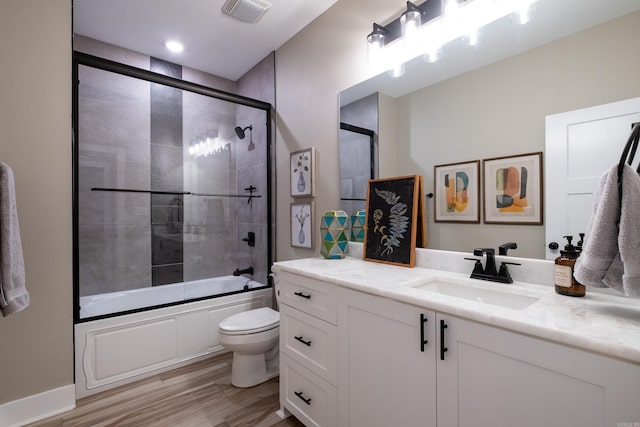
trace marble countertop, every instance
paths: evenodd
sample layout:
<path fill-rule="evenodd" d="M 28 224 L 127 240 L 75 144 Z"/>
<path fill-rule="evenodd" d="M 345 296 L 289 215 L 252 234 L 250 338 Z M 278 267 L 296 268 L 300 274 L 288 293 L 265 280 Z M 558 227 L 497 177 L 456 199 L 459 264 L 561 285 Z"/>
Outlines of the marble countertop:
<path fill-rule="evenodd" d="M 569 297 L 556 294 L 553 287 L 519 282 L 504 284 L 468 279 L 468 275 L 421 267 L 410 268 L 366 261 L 350 257 L 339 260 L 329 260 L 322 258 L 311 258 L 278 262 L 274 263 L 274 272 L 284 271 L 332 283 L 341 286 L 389 298 L 444 313 L 461 317 L 613 357 L 640 365 L 640 299 L 635 299 L 587 291 L 587 296 L 580 298 Z M 536 302 L 523 309 L 509 308 L 441 294 L 420 289 L 416 287 L 438 278 L 458 281 L 485 289 L 493 289 L 537 298 Z"/>

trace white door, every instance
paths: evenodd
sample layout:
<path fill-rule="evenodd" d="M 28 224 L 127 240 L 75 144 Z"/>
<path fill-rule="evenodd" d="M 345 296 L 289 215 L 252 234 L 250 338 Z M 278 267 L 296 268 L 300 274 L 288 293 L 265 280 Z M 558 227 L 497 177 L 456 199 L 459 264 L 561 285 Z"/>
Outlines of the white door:
<path fill-rule="evenodd" d="M 554 259 L 559 255 L 559 251 L 565 244 L 564 235 L 574 235 L 574 244 L 579 240 L 578 235 L 585 232 L 590 217 L 593 200 L 593 193 L 601 176 L 610 168 L 619 162 L 623 148 L 629 136 L 632 124 L 640 121 L 640 98 L 633 99 L 547 116 L 546 121 L 545 174 L 546 244 L 546 259 Z M 552 242 L 556 242 L 560 248 L 555 250 L 548 247 Z"/>

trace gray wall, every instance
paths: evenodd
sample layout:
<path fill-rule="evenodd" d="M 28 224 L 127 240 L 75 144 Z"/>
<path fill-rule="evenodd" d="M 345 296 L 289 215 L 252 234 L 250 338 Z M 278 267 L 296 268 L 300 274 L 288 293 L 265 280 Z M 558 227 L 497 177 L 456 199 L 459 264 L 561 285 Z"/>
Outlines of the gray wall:
<path fill-rule="evenodd" d="M 427 191 L 433 191 L 433 165 L 443 164 L 541 151 L 545 150 L 545 116 L 558 113 L 640 96 L 640 56 L 635 54 L 640 36 L 640 11 L 574 35 L 432 86 L 397 99 L 397 170 L 399 174 L 420 171 L 424 174 Z M 512 254 L 523 257 L 545 258 L 545 226 L 534 226 L 433 223 L 433 199 L 428 204 L 429 217 L 428 230 L 429 247 L 467 252 L 476 247 L 496 247 L 504 242 L 517 241 L 518 249 Z M 546 212 L 555 209 L 552 203 L 545 207 Z"/>
<path fill-rule="evenodd" d="M 265 178 L 267 174 L 266 153 L 271 148 L 266 145 L 267 139 L 265 123 L 266 115 L 264 111 L 237 105 L 237 125 L 244 127 L 250 124 L 253 125 L 253 146 L 250 146 L 249 134 L 242 140 L 236 139 L 238 186 L 238 194 L 244 194 L 244 189 L 250 185 L 256 186 L 256 194 L 260 194 L 262 198 L 257 198 L 249 205 L 241 198 L 238 207 L 238 241 L 244 252 L 248 246 L 239 239 L 245 238 L 250 231 L 256 233 L 256 244 L 254 248 L 249 248 L 250 256 L 249 264 L 237 265 L 240 269 L 250 265 L 254 267 L 254 279 L 263 283 L 267 283 L 267 277 L 270 272 L 266 256 L 268 248 L 268 235 L 267 212 L 269 208 L 267 196 L 267 182 Z M 237 81 L 237 94 L 263 101 L 275 106 L 275 52 L 267 56 Z M 275 152 L 271 151 L 271 167 L 275 169 Z M 274 135 L 273 112 L 272 111 L 271 136 L 273 143 Z M 272 242 L 272 253 L 275 244 Z"/>
<path fill-rule="evenodd" d="M 3 0 L 0 4 L 0 50 L 2 54 L 2 77 L 0 81 L 0 159 L 10 165 L 14 170 L 26 272 L 26 285 L 31 297 L 31 305 L 21 312 L 0 320 L 0 336 L 3 340 L 0 355 L 0 404 L 67 385 L 73 384 L 72 254 L 71 139 L 71 0 Z"/>

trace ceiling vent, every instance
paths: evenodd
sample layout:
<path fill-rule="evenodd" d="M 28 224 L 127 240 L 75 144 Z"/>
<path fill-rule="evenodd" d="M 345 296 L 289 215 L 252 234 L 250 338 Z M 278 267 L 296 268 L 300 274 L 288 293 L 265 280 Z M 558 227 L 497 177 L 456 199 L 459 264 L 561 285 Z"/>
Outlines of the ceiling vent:
<path fill-rule="evenodd" d="M 222 11 L 227 14 L 243 22 L 250 23 L 256 23 L 271 6 L 271 4 L 262 0 L 227 0 L 222 7 Z"/>

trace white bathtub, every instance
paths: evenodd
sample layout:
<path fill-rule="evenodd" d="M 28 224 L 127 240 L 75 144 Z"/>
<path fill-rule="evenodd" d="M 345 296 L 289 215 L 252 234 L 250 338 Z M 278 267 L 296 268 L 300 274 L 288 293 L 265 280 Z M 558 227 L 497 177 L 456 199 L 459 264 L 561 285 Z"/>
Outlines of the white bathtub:
<path fill-rule="evenodd" d="M 236 313 L 262 307 L 273 307 L 273 288 L 265 288 L 263 284 L 240 277 L 229 276 L 221 278 L 202 280 L 175 285 L 166 285 L 129 292 L 120 292 L 104 296 L 89 297 L 81 302 L 84 316 L 91 317 L 106 313 L 131 309 L 142 304 L 147 306 L 168 303 L 186 297 L 190 299 L 222 293 L 227 295 L 94 320 L 89 320 L 75 325 L 75 381 L 77 399 L 209 357 L 226 351 L 218 341 L 218 324 L 224 319 Z M 247 292 L 232 293 L 243 289 L 245 285 L 250 288 L 263 287 Z"/>
<path fill-rule="evenodd" d="M 126 291 L 116 292 L 80 297 L 80 319 L 82 319 L 148 307 L 201 298 L 216 295 L 224 294 L 263 287 L 267 285 L 246 278 L 242 276 L 223 276 L 219 277 L 137 289 Z"/>

